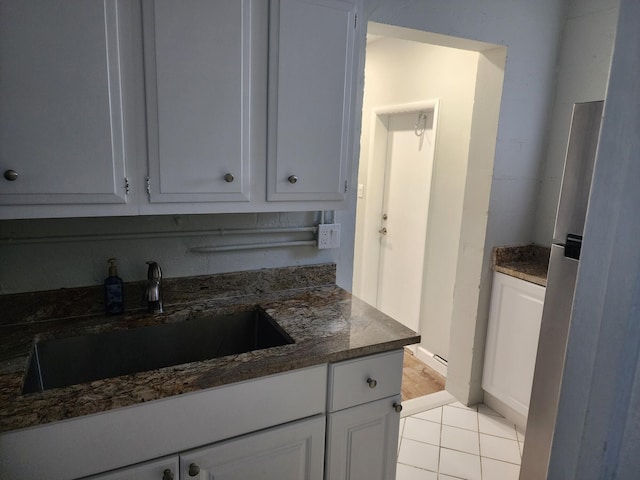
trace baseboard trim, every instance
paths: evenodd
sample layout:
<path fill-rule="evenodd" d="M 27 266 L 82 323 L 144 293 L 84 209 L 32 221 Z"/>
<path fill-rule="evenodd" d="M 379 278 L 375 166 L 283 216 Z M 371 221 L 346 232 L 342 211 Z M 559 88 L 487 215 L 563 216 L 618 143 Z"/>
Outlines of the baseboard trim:
<path fill-rule="evenodd" d="M 457 400 L 452 395 L 445 390 L 437 392 L 428 395 L 408 400 L 402 402 L 402 407 L 401 418 L 432 409 L 444 405 L 455 402 Z"/>
<path fill-rule="evenodd" d="M 526 429 L 527 417 L 519 413 L 514 409 L 488 392 L 484 391 L 484 398 L 483 403 L 500 414 L 508 420 L 512 422 L 524 432 Z"/>
<path fill-rule="evenodd" d="M 426 364 L 431 368 L 446 378 L 447 376 L 447 366 L 442 363 L 434 357 L 434 354 L 430 352 L 421 346 L 417 346 L 417 347 L 414 353 L 419 360 Z"/>

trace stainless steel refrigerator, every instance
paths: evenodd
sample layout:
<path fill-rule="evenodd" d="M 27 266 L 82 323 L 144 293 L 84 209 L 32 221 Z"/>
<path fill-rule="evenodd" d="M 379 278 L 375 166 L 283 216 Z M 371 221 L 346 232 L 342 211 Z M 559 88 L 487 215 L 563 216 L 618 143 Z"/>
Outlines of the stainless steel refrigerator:
<path fill-rule="evenodd" d="M 536 361 L 520 476 L 520 480 L 540 480 L 546 478 L 557 412 L 574 293 L 584 226 L 603 109 L 603 101 L 579 103 L 574 105 L 553 239 Z"/>

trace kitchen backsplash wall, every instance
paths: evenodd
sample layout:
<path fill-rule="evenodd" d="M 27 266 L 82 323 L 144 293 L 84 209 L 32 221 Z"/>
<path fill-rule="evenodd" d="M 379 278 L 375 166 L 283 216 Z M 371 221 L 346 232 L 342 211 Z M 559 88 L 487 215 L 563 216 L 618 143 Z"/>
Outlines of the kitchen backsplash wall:
<path fill-rule="evenodd" d="M 325 263 L 336 263 L 337 250 L 318 250 L 315 246 L 246 249 L 237 251 L 208 253 L 191 253 L 190 248 L 197 247 L 245 243 L 252 244 L 313 239 L 313 232 L 289 233 L 261 233 L 237 235 L 201 235 L 186 232 L 225 230 L 228 234 L 234 229 L 266 229 L 284 227 L 312 226 L 320 222 L 320 212 L 299 212 L 292 213 L 234 214 L 53 219 L 19 220 L 0 220 L 0 294 L 45 290 L 102 284 L 108 274 L 107 259 L 113 257 L 118 258 L 118 274 L 126 283 L 146 279 L 147 260 L 155 260 L 161 264 L 166 278 L 171 278 L 267 268 Z"/>

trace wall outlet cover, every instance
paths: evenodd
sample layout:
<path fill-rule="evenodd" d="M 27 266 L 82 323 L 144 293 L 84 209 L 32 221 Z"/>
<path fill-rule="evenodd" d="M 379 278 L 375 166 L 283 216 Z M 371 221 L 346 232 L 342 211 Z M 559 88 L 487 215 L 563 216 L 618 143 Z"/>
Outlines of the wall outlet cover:
<path fill-rule="evenodd" d="M 319 224 L 318 227 L 317 241 L 318 249 L 326 249 L 339 248 L 340 244 L 340 224 Z"/>

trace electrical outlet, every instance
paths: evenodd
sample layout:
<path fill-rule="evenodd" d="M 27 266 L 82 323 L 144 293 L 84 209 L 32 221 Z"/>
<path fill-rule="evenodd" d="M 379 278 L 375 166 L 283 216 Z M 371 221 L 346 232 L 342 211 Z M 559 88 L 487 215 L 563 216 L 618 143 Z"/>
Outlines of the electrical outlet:
<path fill-rule="evenodd" d="M 324 249 L 339 248 L 340 244 L 340 224 L 319 224 L 318 227 L 317 241 L 318 249 Z"/>

